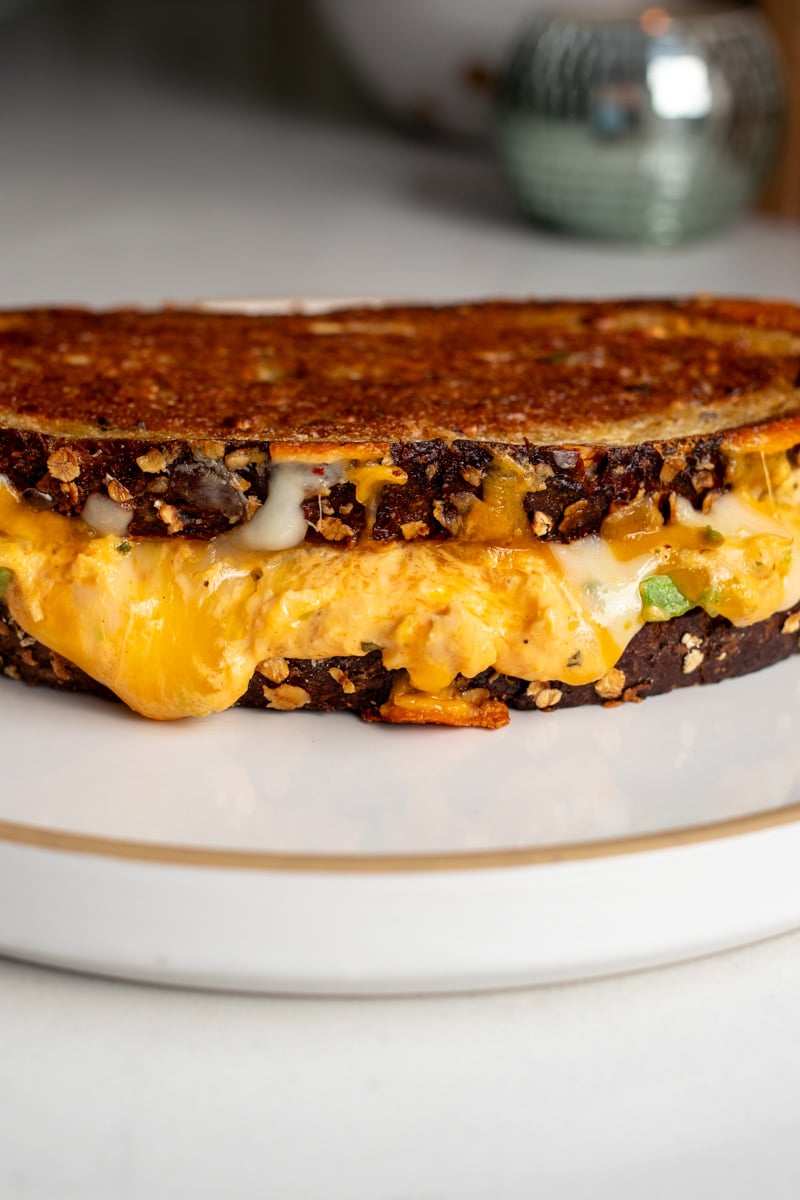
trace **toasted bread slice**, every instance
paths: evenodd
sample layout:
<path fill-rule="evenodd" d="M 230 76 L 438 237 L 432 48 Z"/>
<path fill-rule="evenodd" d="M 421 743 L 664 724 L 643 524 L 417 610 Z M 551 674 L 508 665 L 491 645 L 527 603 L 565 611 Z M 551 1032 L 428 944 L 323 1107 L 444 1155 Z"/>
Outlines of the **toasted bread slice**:
<path fill-rule="evenodd" d="M 724 485 L 732 450 L 786 451 L 800 441 L 800 308 L 789 304 L 700 299 L 670 302 L 500 302 L 439 307 L 358 308 L 317 315 L 257 317 L 205 312 L 34 310 L 0 315 L 0 468 L 30 503 L 81 516 L 91 495 L 110 498 L 132 536 L 214 536 L 252 518 L 267 496 L 275 466 L 290 463 L 394 464 L 399 474 L 362 487 L 352 472 L 324 484 L 325 512 L 314 493 L 305 500 L 305 538 L 354 546 L 361 538 L 414 540 L 464 534 L 460 518 L 498 461 L 517 465 L 527 519 L 540 512 L 539 535 L 566 541 L 597 531 L 612 505 L 641 494 L 686 496 L 695 505 Z"/>
<path fill-rule="evenodd" d="M 198 311 L 32 311 L 0 314 L 0 590 L 9 613 L 0 630 L 5 673 L 70 689 L 111 690 L 140 712 L 163 719 L 214 711 L 240 703 L 281 710 L 346 708 L 383 721 L 498 727 L 511 707 L 545 710 L 585 703 L 614 703 L 750 671 L 794 652 L 800 582 L 800 307 L 754 301 L 698 299 L 684 301 L 526 302 L 352 308 L 319 315 L 256 317 Z"/>

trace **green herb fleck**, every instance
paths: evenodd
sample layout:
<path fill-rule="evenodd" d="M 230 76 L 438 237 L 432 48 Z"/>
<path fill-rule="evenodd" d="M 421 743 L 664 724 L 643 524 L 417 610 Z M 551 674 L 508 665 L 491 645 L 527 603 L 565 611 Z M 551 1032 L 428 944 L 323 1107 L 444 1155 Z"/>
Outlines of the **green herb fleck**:
<path fill-rule="evenodd" d="M 722 534 L 711 526 L 707 524 L 701 531 L 702 540 L 709 545 L 721 545 L 725 540 Z"/>
<path fill-rule="evenodd" d="M 716 587 L 705 588 L 698 598 L 698 604 L 712 617 L 719 615 L 719 605 L 722 599 L 722 594 L 720 588 Z"/>
<path fill-rule="evenodd" d="M 12 573 L 7 567 L 0 567 L 0 600 L 4 597 L 5 593 L 12 578 Z"/>
<path fill-rule="evenodd" d="M 130 553 L 132 548 L 131 543 L 127 541 L 123 541 L 116 546 L 116 551 L 123 555 L 126 555 Z"/>
<path fill-rule="evenodd" d="M 669 575 L 655 575 L 644 580 L 640 585 L 640 592 L 643 603 L 643 616 L 646 621 L 664 621 L 683 614 L 691 609 L 695 603 L 687 598 Z"/>
<path fill-rule="evenodd" d="M 361 641 L 361 648 L 362 652 L 367 653 L 379 650 L 381 649 L 380 645 L 376 643 L 369 641 Z"/>
<path fill-rule="evenodd" d="M 579 667 L 582 663 L 582 652 L 578 650 L 571 655 L 566 664 L 568 668 L 574 668 Z"/>

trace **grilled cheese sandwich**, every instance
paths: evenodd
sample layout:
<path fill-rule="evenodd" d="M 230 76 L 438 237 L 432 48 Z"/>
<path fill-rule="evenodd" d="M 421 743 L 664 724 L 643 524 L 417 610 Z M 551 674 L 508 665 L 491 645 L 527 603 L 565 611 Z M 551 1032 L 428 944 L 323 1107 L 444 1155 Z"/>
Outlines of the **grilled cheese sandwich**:
<path fill-rule="evenodd" d="M 154 436 L 131 420 L 119 430 L 96 407 L 98 381 L 118 381 L 150 332 L 145 360 L 179 385 L 174 329 L 193 315 L 99 314 L 18 314 L 6 316 L 6 336 L 26 332 L 28 362 L 53 370 L 35 335 L 48 347 L 59 333 L 74 363 L 76 337 L 86 345 L 80 370 L 92 364 L 92 390 L 61 382 L 73 408 L 53 415 L 54 434 L 31 403 L 0 416 L 0 589 L 19 648 L 9 673 L 43 677 L 30 643 L 47 650 L 54 674 L 91 680 L 149 718 L 168 719 L 219 712 L 250 696 L 269 708 L 359 707 L 354 672 L 369 660 L 380 686 L 365 690 L 361 712 L 373 719 L 497 727 L 507 719 L 506 702 L 542 710 L 587 691 L 608 704 L 629 690 L 619 665 L 645 626 L 668 626 L 694 612 L 719 630 L 756 627 L 800 605 L 800 510 L 795 446 L 800 440 L 800 394 L 786 383 L 800 362 L 800 317 L 784 305 L 782 326 L 759 324 L 760 306 L 719 313 L 698 301 L 698 307 L 513 305 L 332 314 L 323 322 L 295 317 L 255 323 L 258 364 L 263 376 L 266 347 L 310 339 L 359 337 L 361 362 L 386 385 L 381 349 L 437 321 L 458 340 L 484 329 L 480 363 L 501 368 L 494 392 L 465 404 L 463 379 L 439 348 L 437 395 L 450 377 L 460 405 L 499 413 L 497 432 L 509 437 L 508 416 L 521 434 L 553 419 L 553 367 L 568 381 L 593 353 L 605 389 L 613 351 L 618 392 L 642 358 L 662 395 L 665 378 L 678 371 L 668 439 L 638 443 L 616 430 L 614 441 L 596 441 L 602 396 L 584 401 L 591 438 L 545 442 L 442 436 L 446 410 L 409 442 L 380 441 L 387 428 L 375 415 L 361 438 L 348 421 L 347 440 L 298 434 L 296 412 L 279 393 L 295 439 L 258 436 L 264 430 L 213 427 L 181 397 L 174 437 Z M 531 330 L 550 347 L 566 337 L 570 352 L 546 364 L 547 404 L 531 402 L 524 427 L 515 386 L 536 377 L 538 359 L 529 354 Z M 748 367 L 759 386 L 749 405 L 762 419 L 743 425 L 741 393 L 730 401 L 737 425 L 713 430 L 704 412 L 720 418 L 719 372 L 747 379 Z M 216 335 L 214 368 L 237 375 L 226 318 L 200 317 Z M 704 659 L 695 634 L 686 634 L 681 659 L 686 676 Z M 595 322 L 583 348 L 570 322 L 577 310 Z M 420 383 L 422 402 L 411 413 L 403 391 L 403 420 L 420 423 L 428 394 Z M 659 415 L 635 401 L 635 421 L 653 427 Z M 0 363 L 12 361 L 0 324 Z M 279 370 L 273 360 L 272 379 L 258 383 L 270 396 Z M 329 405 L 330 373 L 317 392 Z M 620 343 L 634 341 L 627 367 Z M 329 679 L 319 695 L 319 666 Z"/>

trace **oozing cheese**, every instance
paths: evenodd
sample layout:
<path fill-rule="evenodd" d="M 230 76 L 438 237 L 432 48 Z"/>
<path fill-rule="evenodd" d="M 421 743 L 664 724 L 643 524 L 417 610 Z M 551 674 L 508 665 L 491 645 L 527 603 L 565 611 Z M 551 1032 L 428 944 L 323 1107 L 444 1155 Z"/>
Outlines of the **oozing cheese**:
<path fill-rule="evenodd" d="M 488 668 L 530 680 L 559 680 L 579 684 L 597 680 L 613 666 L 644 620 L 640 584 L 652 574 L 670 574 L 687 597 L 741 625 L 755 622 L 800 600 L 795 510 L 756 503 L 742 496 L 723 496 L 703 516 L 679 504 L 675 523 L 618 540 L 593 536 L 561 547 L 529 540 L 504 547 L 466 541 L 366 544 L 351 551 L 328 545 L 300 545 L 273 552 L 251 548 L 241 535 L 227 535 L 206 543 L 182 539 L 130 539 L 96 534 L 82 521 L 30 510 L 6 484 L 0 488 L 0 566 L 13 573 L 4 599 L 22 629 L 114 691 L 133 709 L 159 720 L 205 714 L 230 707 L 242 694 L 260 661 L 273 658 L 318 658 L 361 654 L 379 645 L 387 668 L 404 668 L 412 688 L 439 693 L 459 674 L 470 677 Z"/>
<path fill-rule="evenodd" d="M 315 467 L 304 464 L 283 464 L 273 469 L 268 497 L 249 522 L 239 527 L 236 534 L 237 543 L 243 548 L 276 551 L 296 546 L 303 542 L 307 529 L 307 524 L 302 505 L 305 498 L 327 488 L 341 477 L 342 471 L 338 464 Z"/>

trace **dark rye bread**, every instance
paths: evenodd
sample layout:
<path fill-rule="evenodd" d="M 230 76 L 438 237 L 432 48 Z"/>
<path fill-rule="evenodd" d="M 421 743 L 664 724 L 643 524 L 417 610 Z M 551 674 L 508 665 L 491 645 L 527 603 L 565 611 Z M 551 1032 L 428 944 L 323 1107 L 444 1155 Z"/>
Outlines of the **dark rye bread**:
<path fill-rule="evenodd" d="M 800 651 L 800 605 L 746 628 L 737 628 L 721 617 L 712 618 L 699 608 L 664 623 L 651 623 L 642 627 L 622 655 L 616 667 L 600 683 L 575 686 L 556 681 L 533 684 L 488 670 L 471 680 L 459 677 L 455 685 L 462 690 L 484 689 L 489 696 L 513 709 L 549 711 L 591 704 L 613 705 L 638 701 L 682 687 L 712 683 L 758 671 Z M 386 670 L 378 650 L 363 656 L 308 660 L 285 660 L 286 673 L 280 684 L 257 671 L 238 705 L 263 709 L 351 710 L 370 720 L 381 720 L 380 707 L 387 701 L 396 672 Z M 7 677 L 66 691 L 90 693 L 113 701 L 118 698 L 75 666 L 25 633 L 0 605 L 0 666 Z M 290 688 L 291 704 L 286 703 L 280 688 Z"/>
<path fill-rule="evenodd" d="M 407 484 L 382 487 L 370 521 L 350 482 L 334 484 L 322 510 L 318 497 L 306 501 L 307 539 L 353 545 L 365 534 L 375 540 L 445 538 L 458 531 L 459 517 L 482 492 L 487 471 L 499 453 L 519 463 L 531 484 L 523 502 L 536 536 L 566 541 L 597 531 L 612 505 L 645 494 L 663 503 L 680 494 L 697 506 L 726 485 L 731 445 L 790 449 L 800 442 L 800 307 L 789 304 L 700 298 L 686 301 L 494 302 L 448 306 L 365 306 L 316 315 L 248 316 L 192 310 L 94 312 L 47 309 L 0 313 L 0 470 L 33 506 L 79 515 L 91 494 L 107 495 L 131 515 L 130 536 L 209 538 L 249 519 L 267 496 L 275 461 L 328 446 L 370 461 L 390 460 L 408 474 Z"/>

